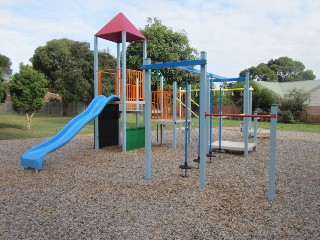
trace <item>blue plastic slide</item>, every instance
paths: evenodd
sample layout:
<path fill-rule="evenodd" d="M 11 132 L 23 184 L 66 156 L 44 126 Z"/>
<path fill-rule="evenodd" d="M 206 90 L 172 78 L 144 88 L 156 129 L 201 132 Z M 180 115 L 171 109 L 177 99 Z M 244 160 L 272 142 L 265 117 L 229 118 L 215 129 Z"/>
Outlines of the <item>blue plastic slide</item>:
<path fill-rule="evenodd" d="M 54 136 L 46 141 L 40 144 L 33 147 L 21 156 L 21 160 L 20 162 L 21 166 L 28 168 L 32 168 L 40 170 L 42 169 L 43 158 L 49 153 L 52 152 L 61 147 L 70 141 L 86 124 L 99 115 L 104 108 L 108 103 L 112 101 L 116 101 L 120 100 L 117 96 L 113 95 L 107 97 L 100 95 L 95 97 L 86 110 L 77 116 L 67 123 L 65 127 L 61 130 Z"/>

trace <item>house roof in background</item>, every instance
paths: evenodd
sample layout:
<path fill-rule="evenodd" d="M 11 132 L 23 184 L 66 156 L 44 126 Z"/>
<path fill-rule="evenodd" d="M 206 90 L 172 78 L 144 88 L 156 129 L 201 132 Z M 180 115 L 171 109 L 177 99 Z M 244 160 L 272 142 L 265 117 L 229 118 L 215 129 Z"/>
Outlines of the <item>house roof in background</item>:
<path fill-rule="evenodd" d="M 320 88 L 320 80 L 306 80 L 308 81 L 304 81 L 284 82 L 272 82 L 258 81 L 257 83 L 262 86 L 274 92 L 279 95 L 283 96 L 284 95 L 289 91 L 295 88 L 304 90 L 304 91 L 308 92 L 312 92 Z"/>

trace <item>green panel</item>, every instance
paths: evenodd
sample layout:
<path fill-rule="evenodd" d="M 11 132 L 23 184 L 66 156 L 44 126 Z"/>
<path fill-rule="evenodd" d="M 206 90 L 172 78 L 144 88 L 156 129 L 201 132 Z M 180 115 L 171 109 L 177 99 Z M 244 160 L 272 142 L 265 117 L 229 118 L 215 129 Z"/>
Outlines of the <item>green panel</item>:
<path fill-rule="evenodd" d="M 126 149 L 127 151 L 145 147 L 145 127 L 144 126 L 142 127 L 127 128 L 126 130 Z"/>

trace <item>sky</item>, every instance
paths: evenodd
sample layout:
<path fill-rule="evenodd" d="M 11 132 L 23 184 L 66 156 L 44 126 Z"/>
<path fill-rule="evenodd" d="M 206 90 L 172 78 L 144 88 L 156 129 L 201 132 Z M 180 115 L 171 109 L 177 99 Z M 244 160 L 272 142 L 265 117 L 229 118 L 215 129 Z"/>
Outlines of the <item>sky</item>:
<path fill-rule="evenodd" d="M 78 41 L 85 41 L 90 43 L 93 50 L 93 36 L 115 16 L 121 11 L 138 29 L 143 29 L 147 23 L 147 17 L 157 17 L 166 26 L 177 32 L 185 31 L 190 41 L 190 45 L 199 51 L 207 51 L 208 71 L 226 77 L 237 77 L 240 71 L 245 69 L 283 56 L 287 56 L 304 64 L 306 68 L 314 71 L 318 80 L 320 76 L 320 0 L 314 0 L 164 0 L 151 1 L 147 0 L 12 0 L 0 0 L 0 54 L 5 55 L 11 59 L 13 72 L 18 72 L 20 61 L 27 65 L 37 47 L 46 45 L 47 41 L 54 39 L 67 38 Z M 112 54 L 116 57 L 116 44 L 102 39 L 98 41 L 100 50 L 109 48 Z"/>

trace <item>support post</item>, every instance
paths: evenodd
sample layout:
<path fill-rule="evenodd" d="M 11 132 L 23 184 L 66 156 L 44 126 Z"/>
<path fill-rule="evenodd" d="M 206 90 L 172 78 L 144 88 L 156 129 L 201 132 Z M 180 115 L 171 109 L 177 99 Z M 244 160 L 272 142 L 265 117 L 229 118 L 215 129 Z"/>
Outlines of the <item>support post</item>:
<path fill-rule="evenodd" d="M 122 31 L 122 100 L 121 98 L 122 104 L 122 151 L 125 152 L 126 152 L 126 32 L 124 31 Z"/>
<path fill-rule="evenodd" d="M 98 37 L 96 36 L 94 36 L 94 97 L 97 97 L 98 95 L 98 57 Z M 97 116 L 94 120 L 94 149 L 99 149 L 99 129 L 98 118 Z"/>
<path fill-rule="evenodd" d="M 152 166 L 151 145 L 151 70 L 149 69 L 145 71 L 145 82 L 144 86 L 145 98 L 145 109 L 144 113 L 145 131 L 145 179 L 149 180 L 152 178 L 152 174 L 151 170 Z M 148 59 L 144 59 L 144 65 L 152 64 L 151 63 L 151 59 L 147 58 Z"/>
<path fill-rule="evenodd" d="M 247 160 L 248 159 L 248 155 L 249 139 L 249 119 L 248 117 L 244 117 L 244 156 Z M 244 94 L 244 112 L 245 114 L 249 114 L 249 72 L 246 72 L 245 75 L 246 81 L 245 79 Z"/>
<path fill-rule="evenodd" d="M 165 118 L 164 117 L 164 95 L 163 91 L 164 87 L 163 84 L 164 86 L 164 78 L 161 74 L 160 79 L 160 83 L 161 97 L 160 95 L 161 101 L 160 105 L 161 119 Z M 161 144 L 164 144 L 164 129 L 163 125 L 165 124 L 161 123 L 160 126 L 161 142 Z"/>
<path fill-rule="evenodd" d="M 257 124 L 258 126 L 257 121 L 257 117 L 255 117 L 254 120 L 254 143 L 256 147 L 257 145 Z M 257 113 L 255 110 L 254 115 L 257 115 Z"/>
<path fill-rule="evenodd" d="M 268 196 L 268 200 L 272 202 L 275 198 L 276 178 L 276 148 L 277 142 L 276 144 L 277 138 L 276 140 L 277 130 L 277 117 L 272 117 L 271 120 L 270 140 L 270 150 L 269 169 L 269 179 Z M 278 108 L 276 104 L 271 105 L 271 116 L 277 116 L 277 114 Z"/>
<path fill-rule="evenodd" d="M 177 84 L 175 80 L 173 83 L 173 135 L 172 148 L 175 149 L 176 149 L 176 127 L 177 123 L 176 125 L 177 117 L 176 115 L 177 111 Z"/>
<path fill-rule="evenodd" d="M 199 142 L 200 147 L 199 151 L 200 159 L 199 169 L 200 167 L 199 188 L 204 189 L 206 185 L 206 152 L 207 148 L 206 143 L 206 119 L 205 114 L 207 107 L 206 108 L 207 100 L 205 92 L 206 94 L 206 86 L 207 76 L 206 78 L 207 70 L 207 65 L 202 63 L 200 71 L 201 72 L 200 79 L 200 101 L 199 122 L 199 128 L 200 134 L 199 138 L 200 144 Z M 200 59 L 205 60 L 207 59 L 207 55 L 206 52 L 201 52 L 200 55 Z"/>

